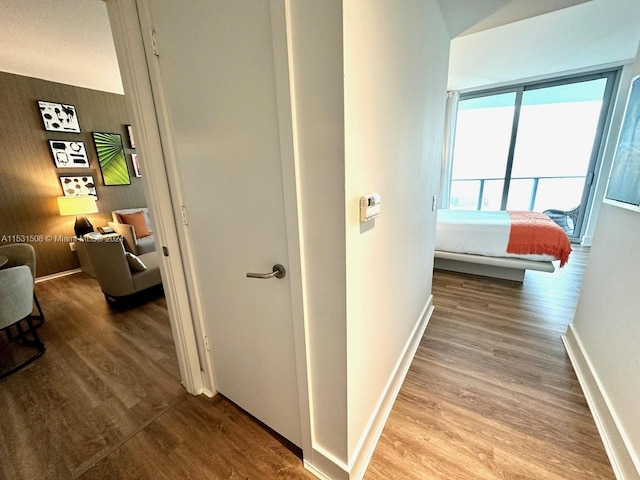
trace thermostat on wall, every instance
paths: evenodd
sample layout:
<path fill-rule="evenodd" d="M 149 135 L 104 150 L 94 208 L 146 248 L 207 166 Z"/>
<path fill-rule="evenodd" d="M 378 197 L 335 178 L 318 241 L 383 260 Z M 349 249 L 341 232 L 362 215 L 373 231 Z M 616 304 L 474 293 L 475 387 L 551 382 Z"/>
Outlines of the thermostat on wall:
<path fill-rule="evenodd" d="M 368 221 L 374 218 L 379 215 L 380 211 L 381 197 L 377 192 L 372 194 L 368 194 L 361 196 L 360 201 L 360 222 L 363 223 Z"/>

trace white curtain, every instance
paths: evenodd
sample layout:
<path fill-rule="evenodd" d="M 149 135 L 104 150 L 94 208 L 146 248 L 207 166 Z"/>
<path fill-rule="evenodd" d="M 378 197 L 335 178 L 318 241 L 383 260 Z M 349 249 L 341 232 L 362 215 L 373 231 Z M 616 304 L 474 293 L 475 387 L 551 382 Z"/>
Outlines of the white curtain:
<path fill-rule="evenodd" d="M 439 208 L 448 208 L 450 197 L 450 189 L 452 169 L 453 149 L 457 116 L 459 96 L 459 91 L 448 91 L 447 95 L 445 115 L 445 122 L 441 172 L 440 187 L 440 197 Z"/>

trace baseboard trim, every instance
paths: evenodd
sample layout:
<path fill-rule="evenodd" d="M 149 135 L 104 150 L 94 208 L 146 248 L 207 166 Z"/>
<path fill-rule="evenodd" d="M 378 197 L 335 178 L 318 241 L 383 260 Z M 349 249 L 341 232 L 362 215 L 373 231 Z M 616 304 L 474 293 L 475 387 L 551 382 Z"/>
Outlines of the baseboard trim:
<path fill-rule="evenodd" d="M 347 465 L 320 447 L 313 447 L 310 458 L 304 458 L 304 465 L 306 469 L 322 480 L 350 480 L 350 473 Z"/>
<path fill-rule="evenodd" d="M 303 462 L 305 469 L 321 480 L 335 480 L 345 478 L 343 479 L 348 479 L 348 472 L 340 472 L 338 476 L 331 476 L 333 477 L 328 476 L 321 470 L 305 459 Z"/>
<path fill-rule="evenodd" d="M 432 294 L 423 308 L 419 318 L 412 332 L 403 349 L 402 355 L 400 356 L 368 422 L 364 432 L 353 453 L 349 463 L 350 480 L 359 480 L 363 478 L 367 468 L 399 392 L 410 367 L 430 319 L 434 310 Z"/>
<path fill-rule="evenodd" d="M 562 337 L 565 347 L 590 409 L 611 464 L 615 475 L 618 480 L 628 480 L 640 478 L 640 463 L 627 445 L 626 437 L 620 426 L 614 411 L 579 337 L 571 323 L 567 330 L 566 335 Z"/>
<path fill-rule="evenodd" d="M 39 283 L 44 281 L 48 281 L 54 279 L 82 272 L 81 268 L 77 268 L 75 269 L 69 270 L 52 274 L 39 277 L 35 278 L 35 283 Z"/>
<path fill-rule="evenodd" d="M 209 398 L 213 398 L 217 393 L 205 388 L 201 388 L 201 393 Z"/>
<path fill-rule="evenodd" d="M 404 380 L 407 374 L 433 312 L 433 296 L 431 295 L 423 309 L 415 326 L 386 384 L 353 454 L 348 465 L 346 465 L 315 444 L 310 456 L 304 459 L 304 464 L 306 469 L 322 480 L 361 480 L 365 473 Z"/>

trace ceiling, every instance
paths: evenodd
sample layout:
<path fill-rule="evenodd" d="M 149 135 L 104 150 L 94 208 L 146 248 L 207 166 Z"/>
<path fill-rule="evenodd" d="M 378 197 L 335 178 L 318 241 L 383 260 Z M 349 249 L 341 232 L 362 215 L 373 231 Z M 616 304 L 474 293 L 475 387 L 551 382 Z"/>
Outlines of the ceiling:
<path fill-rule="evenodd" d="M 441 10 L 451 38 L 474 33 L 547 13 L 590 1 L 592 0 L 483 0 L 438 0 Z"/>
<path fill-rule="evenodd" d="M 105 3 L 101 0 L 2 0 L 0 19 L 0 71 L 48 80 L 61 83 L 121 94 L 123 89 Z"/>
<path fill-rule="evenodd" d="M 465 90 L 612 64 L 621 64 L 635 58 L 640 40 L 640 0 L 437 0 L 452 39 L 449 78 L 449 89 Z M 8 72 L 88 88 L 122 94 L 123 89 L 104 0 L 2 0 L 2 14 L 0 20 L 0 71 Z"/>
<path fill-rule="evenodd" d="M 571 73 L 584 72 L 631 62 L 636 58 L 640 41 L 640 0 L 594 0 L 569 7 L 481 30 L 479 26 L 494 22 L 508 13 L 521 0 L 516 0 L 513 7 L 508 6 L 469 27 L 465 25 L 465 32 L 451 41 L 449 90 L 471 90 Z M 468 0 L 439 0 L 443 2 L 463 2 Z"/>

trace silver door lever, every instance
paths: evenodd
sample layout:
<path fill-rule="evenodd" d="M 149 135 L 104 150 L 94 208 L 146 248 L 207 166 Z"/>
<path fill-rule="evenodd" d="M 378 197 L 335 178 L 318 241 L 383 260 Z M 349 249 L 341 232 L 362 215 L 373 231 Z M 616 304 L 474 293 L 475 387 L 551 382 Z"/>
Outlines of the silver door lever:
<path fill-rule="evenodd" d="M 274 278 L 281 279 L 286 276 L 286 271 L 284 267 L 279 264 L 274 265 L 271 273 L 247 273 L 246 276 L 250 278 L 267 279 Z"/>

